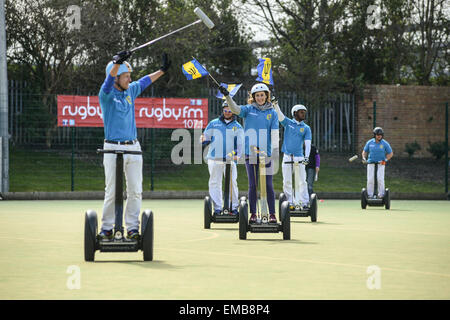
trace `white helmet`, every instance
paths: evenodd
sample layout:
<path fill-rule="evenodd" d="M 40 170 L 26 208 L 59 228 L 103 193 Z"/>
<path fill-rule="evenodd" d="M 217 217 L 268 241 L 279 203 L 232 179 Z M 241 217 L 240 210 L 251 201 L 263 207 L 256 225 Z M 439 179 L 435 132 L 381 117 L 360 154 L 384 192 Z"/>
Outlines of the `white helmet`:
<path fill-rule="evenodd" d="M 265 91 L 270 92 L 269 88 L 263 83 L 258 83 L 256 84 L 252 87 L 251 92 L 252 95 L 257 92 Z"/>
<path fill-rule="evenodd" d="M 303 105 L 297 104 L 299 105 L 294 105 L 291 110 L 292 116 L 294 117 L 295 112 L 300 111 L 298 110 L 303 110 L 307 111 L 307 108 Z"/>

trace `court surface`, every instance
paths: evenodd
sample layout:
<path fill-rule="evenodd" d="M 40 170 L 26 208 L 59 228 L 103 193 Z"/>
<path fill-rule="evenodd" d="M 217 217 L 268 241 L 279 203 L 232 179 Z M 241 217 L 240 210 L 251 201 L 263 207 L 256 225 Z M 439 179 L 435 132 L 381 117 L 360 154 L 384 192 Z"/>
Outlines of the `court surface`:
<path fill-rule="evenodd" d="M 282 240 L 282 234 L 247 234 L 247 240 L 238 240 L 238 224 L 212 224 L 210 231 L 203 229 L 203 200 L 144 200 L 142 208 L 153 209 L 155 222 L 154 262 L 143 262 L 141 253 L 96 253 L 95 262 L 85 262 L 83 253 L 84 213 L 87 209 L 94 209 L 101 219 L 102 201 L 0 201 L 0 299 L 214 299 L 277 299 L 297 300 L 302 299 L 450 299 L 450 201 L 392 201 L 390 210 L 374 206 L 362 211 L 358 200 L 327 200 L 319 202 L 318 221 L 312 224 L 309 218 L 291 218 L 291 240 Z"/>

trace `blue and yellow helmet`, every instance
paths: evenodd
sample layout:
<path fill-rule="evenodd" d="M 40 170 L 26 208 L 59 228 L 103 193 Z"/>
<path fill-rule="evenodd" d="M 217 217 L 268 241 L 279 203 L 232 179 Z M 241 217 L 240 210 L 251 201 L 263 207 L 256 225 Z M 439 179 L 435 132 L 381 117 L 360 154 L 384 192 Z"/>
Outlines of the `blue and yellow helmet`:
<path fill-rule="evenodd" d="M 124 63 L 120 65 L 117 75 L 118 76 L 123 73 L 128 72 L 132 73 L 131 72 L 133 71 L 131 65 L 127 62 L 125 61 Z M 106 76 L 109 74 L 113 66 L 113 61 L 110 61 L 106 67 Z"/>

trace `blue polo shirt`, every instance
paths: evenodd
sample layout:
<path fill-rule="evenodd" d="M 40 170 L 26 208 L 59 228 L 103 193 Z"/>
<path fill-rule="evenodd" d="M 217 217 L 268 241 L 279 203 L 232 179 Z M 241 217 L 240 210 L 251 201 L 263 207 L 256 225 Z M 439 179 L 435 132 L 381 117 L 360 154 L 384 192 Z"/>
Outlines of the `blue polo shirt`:
<path fill-rule="evenodd" d="M 208 124 L 203 133 L 206 141 L 211 141 L 207 156 L 207 159 L 224 159 L 227 155 L 233 151 L 235 151 L 241 157 L 244 138 L 244 134 L 242 126 L 234 119 L 227 124 L 224 120 L 222 116 L 213 120 Z"/>
<path fill-rule="evenodd" d="M 281 123 L 285 129 L 283 143 L 281 151 L 285 154 L 289 155 L 293 155 L 297 157 L 304 157 L 303 149 L 303 145 L 305 140 L 311 140 L 312 136 L 310 127 L 302 121 L 300 122 L 286 117 Z"/>
<path fill-rule="evenodd" d="M 137 133 L 135 117 L 135 99 L 151 84 L 151 80 L 149 76 L 145 76 L 137 81 L 132 82 L 127 90 L 123 91 L 118 90 L 113 86 L 115 78 L 108 74 L 99 92 L 99 102 L 101 107 L 104 126 L 105 139 L 116 141 L 120 141 L 133 140 L 137 138 Z"/>
<path fill-rule="evenodd" d="M 368 141 L 367 142 L 363 150 L 368 153 L 369 153 L 369 155 L 368 160 L 367 158 L 368 163 L 377 163 L 386 159 L 386 154 L 392 153 L 392 149 L 389 143 L 383 139 L 378 143 L 376 142 L 375 138 L 373 138 Z"/>
<path fill-rule="evenodd" d="M 250 146 L 257 146 L 262 151 L 266 152 L 268 156 L 271 156 L 271 129 L 279 129 L 278 118 L 276 111 L 272 108 L 262 111 L 252 105 L 244 105 L 239 108 L 241 108 L 240 117 L 244 118 L 245 151 L 245 155 L 248 156 L 251 154 L 250 150 Z"/>

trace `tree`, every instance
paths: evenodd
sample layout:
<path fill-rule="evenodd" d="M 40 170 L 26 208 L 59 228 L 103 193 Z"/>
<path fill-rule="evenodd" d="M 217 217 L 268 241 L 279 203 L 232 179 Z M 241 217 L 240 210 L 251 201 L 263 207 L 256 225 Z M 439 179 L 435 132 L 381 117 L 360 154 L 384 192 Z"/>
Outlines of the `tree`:
<path fill-rule="evenodd" d="M 249 0 L 243 2 L 253 8 L 247 18 L 271 33 L 271 46 L 263 52 L 273 57 L 274 73 L 283 87 L 292 90 L 312 90 L 323 92 L 347 86 L 346 79 L 342 77 L 342 55 L 335 48 L 333 42 L 336 32 L 336 27 L 348 1 L 303 0 L 295 1 L 287 1 Z"/>
<path fill-rule="evenodd" d="M 414 41 L 411 46 L 411 50 L 417 51 L 411 66 L 415 76 L 419 84 L 426 85 L 431 84 L 431 77 L 441 73 L 445 70 L 447 82 L 448 84 L 449 70 L 448 57 L 450 26 L 450 21 L 448 3 L 444 0 L 415 0 L 410 2 L 413 8 L 412 15 L 409 20 L 413 28 L 412 33 L 414 36 Z"/>

